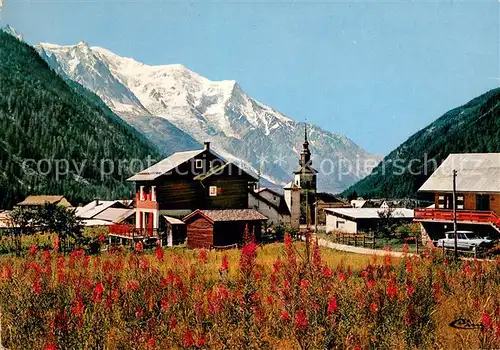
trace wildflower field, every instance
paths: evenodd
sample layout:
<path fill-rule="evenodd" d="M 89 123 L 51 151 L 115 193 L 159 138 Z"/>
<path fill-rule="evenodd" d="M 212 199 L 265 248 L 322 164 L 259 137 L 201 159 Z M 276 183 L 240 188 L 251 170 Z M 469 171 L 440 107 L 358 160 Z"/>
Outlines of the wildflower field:
<path fill-rule="evenodd" d="M 64 256 L 53 250 L 42 250 L 33 245 L 27 258 L 0 257 L 0 310 L 2 345 L 9 349 L 102 349 L 231 348 L 334 349 L 465 348 L 491 348 L 500 347 L 500 263 L 463 262 L 453 263 L 436 254 L 400 259 L 352 255 L 319 249 L 313 242 L 307 250 L 305 243 L 295 243 L 286 235 L 285 243 L 260 246 L 250 243 L 242 249 L 222 252 L 161 248 L 148 252 L 143 251 L 141 246 L 134 252 L 116 250 L 96 256 L 87 256 L 81 249 Z M 448 325 L 454 321 L 457 329 Z"/>

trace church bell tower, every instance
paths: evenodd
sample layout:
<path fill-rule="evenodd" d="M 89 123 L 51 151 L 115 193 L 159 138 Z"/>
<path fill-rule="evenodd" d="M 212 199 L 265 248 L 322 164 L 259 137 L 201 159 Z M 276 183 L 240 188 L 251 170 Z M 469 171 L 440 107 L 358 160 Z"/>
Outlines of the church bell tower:
<path fill-rule="evenodd" d="M 307 131 L 307 124 L 304 125 L 304 140 L 299 162 L 299 168 L 294 173 L 294 184 L 300 187 L 301 216 L 300 220 L 302 224 L 312 224 L 314 220 L 313 210 L 316 199 L 317 183 L 317 171 L 312 166 L 311 153 L 309 146 Z"/>

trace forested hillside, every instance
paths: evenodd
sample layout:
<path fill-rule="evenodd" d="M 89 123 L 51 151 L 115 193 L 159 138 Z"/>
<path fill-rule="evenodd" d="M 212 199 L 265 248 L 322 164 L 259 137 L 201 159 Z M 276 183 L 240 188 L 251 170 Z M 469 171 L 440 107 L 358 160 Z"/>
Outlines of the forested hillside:
<path fill-rule="evenodd" d="M 64 194 L 74 205 L 97 197 L 104 198 L 131 197 L 132 187 L 124 181 L 131 173 L 131 168 L 125 165 L 132 160 L 146 160 L 148 156 L 158 160 L 160 154 L 142 135 L 111 112 L 96 95 L 73 82 L 67 83 L 50 69 L 33 48 L 0 30 L 0 208 L 8 208 L 28 194 Z M 61 176 L 56 178 L 57 159 Z M 109 175 L 101 174 L 102 165 Z M 140 166 L 140 162 L 136 161 L 135 166 Z"/>
<path fill-rule="evenodd" d="M 392 198 L 415 197 L 418 189 L 433 172 L 432 160 L 436 160 L 438 165 L 451 153 L 463 153 L 500 152 L 500 89 L 494 89 L 474 99 L 462 106 L 451 110 L 425 128 L 419 131 L 387 156 L 371 174 L 345 191 L 343 195 L 350 196 L 354 194 L 366 197 L 383 197 Z M 425 162 L 426 158 L 429 171 L 425 172 Z M 404 172 L 399 170 L 404 167 Z"/>

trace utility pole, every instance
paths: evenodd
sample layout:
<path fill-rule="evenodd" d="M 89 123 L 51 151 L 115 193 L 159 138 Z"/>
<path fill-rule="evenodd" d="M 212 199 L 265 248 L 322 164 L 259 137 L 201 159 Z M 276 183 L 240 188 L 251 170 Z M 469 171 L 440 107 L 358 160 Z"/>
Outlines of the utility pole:
<path fill-rule="evenodd" d="M 457 211 L 457 206 L 456 201 L 457 203 L 456 196 L 457 198 L 456 191 L 456 183 L 457 171 L 454 169 L 452 173 L 453 175 L 453 215 L 454 235 L 454 253 L 455 259 L 458 259 L 457 238 L 457 214 L 456 209 Z"/>
<path fill-rule="evenodd" d="M 315 233 L 319 232 L 318 231 L 318 204 L 317 193 L 315 193 L 315 222 L 314 220 L 315 226 Z"/>

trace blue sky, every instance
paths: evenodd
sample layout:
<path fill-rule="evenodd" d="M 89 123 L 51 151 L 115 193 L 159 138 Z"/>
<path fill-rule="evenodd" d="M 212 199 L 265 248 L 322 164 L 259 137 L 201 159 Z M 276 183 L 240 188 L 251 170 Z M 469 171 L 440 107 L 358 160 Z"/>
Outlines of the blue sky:
<path fill-rule="evenodd" d="M 464 2 L 318 2 L 234 2 L 100 1 L 40 1 L 4 0 L 2 24 L 12 24 L 32 45 L 41 41 L 67 45 L 83 40 L 149 64 L 180 63 L 212 80 L 236 79 L 250 95 L 297 120 L 307 120 L 330 131 L 343 133 L 369 152 L 386 154 L 414 133 L 450 109 L 467 102 L 474 97 L 500 85 L 499 40 L 500 5 L 498 1 Z"/>

